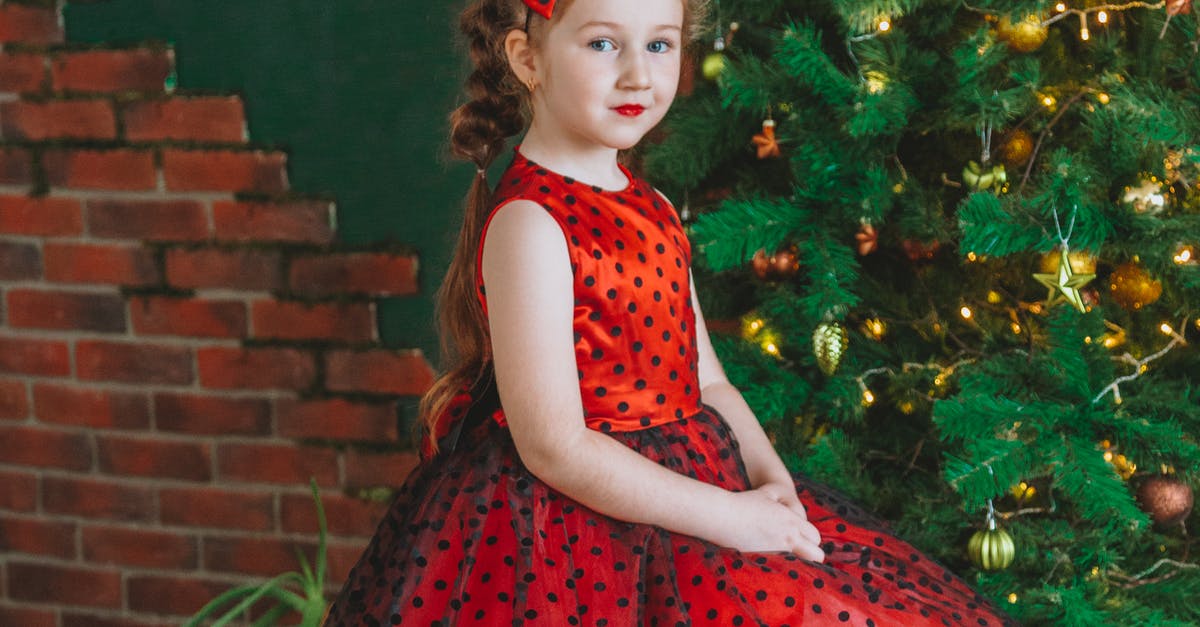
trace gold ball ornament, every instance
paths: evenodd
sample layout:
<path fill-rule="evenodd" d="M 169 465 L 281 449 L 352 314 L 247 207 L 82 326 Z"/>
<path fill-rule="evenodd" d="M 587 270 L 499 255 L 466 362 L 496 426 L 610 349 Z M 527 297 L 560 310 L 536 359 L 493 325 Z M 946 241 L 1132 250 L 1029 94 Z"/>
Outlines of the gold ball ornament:
<path fill-rule="evenodd" d="M 1176 478 L 1164 474 L 1146 479 L 1138 489 L 1137 498 L 1143 509 L 1149 513 L 1156 524 L 1164 527 L 1176 525 L 1184 521 L 1191 512 L 1194 502 L 1194 495 L 1191 486 Z"/>
<path fill-rule="evenodd" d="M 1109 285 L 1111 294 L 1118 304 L 1128 310 L 1137 310 L 1156 301 L 1162 295 L 1162 283 L 1155 279 L 1143 268 L 1135 262 L 1127 262 L 1117 267 L 1109 276 Z"/>
<path fill-rule="evenodd" d="M 999 193 L 1004 187 L 1007 181 L 1006 170 L 1004 164 L 994 164 L 990 167 L 971 160 L 962 172 L 963 181 L 971 190 L 980 191 L 990 188 Z"/>
<path fill-rule="evenodd" d="M 1079 274 L 1096 274 L 1097 258 L 1085 251 L 1068 251 L 1068 262 L 1073 272 Z M 1042 255 L 1039 262 L 1039 269 L 1041 273 L 1052 274 L 1057 272 L 1061 259 L 1061 253 L 1058 249 Z"/>
<path fill-rule="evenodd" d="M 1036 50 L 1044 43 L 1048 35 L 1048 27 L 1043 24 L 1039 16 L 1030 15 L 1015 24 L 1006 16 L 1000 18 L 996 27 L 998 39 L 1005 42 L 1009 48 L 1017 52 L 1026 53 Z"/>
<path fill-rule="evenodd" d="M 1033 137 L 1026 130 L 1017 128 L 1011 133 L 1001 149 L 1001 160 L 1008 166 L 1014 168 L 1024 164 L 1032 154 L 1034 146 Z"/>
<path fill-rule="evenodd" d="M 989 571 L 1001 570 L 1007 568 L 1012 562 L 1015 556 L 1015 548 L 1013 540 L 1008 532 L 995 526 L 994 520 L 990 520 L 988 529 L 980 530 L 973 534 L 968 543 L 968 557 L 976 566 Z"/>
<path fill-rule="evenodd" d="M 720 51 L 714 51 L 706 56 L 702 63 L 702 74 L 708 81 L 716 81 L 723 72 L 726 66 L 726 59 L 724 53 Z"/>
<path fill-rule="evenodd" d="M 827 376 L 832 376 L 836 370 L 848 345 L 848 334 L 846 330 L 841 324 L 834 322 L 826 322 L 818 325 L 813 335 L 813 345 L 814 353 L 821 371 Z"/>

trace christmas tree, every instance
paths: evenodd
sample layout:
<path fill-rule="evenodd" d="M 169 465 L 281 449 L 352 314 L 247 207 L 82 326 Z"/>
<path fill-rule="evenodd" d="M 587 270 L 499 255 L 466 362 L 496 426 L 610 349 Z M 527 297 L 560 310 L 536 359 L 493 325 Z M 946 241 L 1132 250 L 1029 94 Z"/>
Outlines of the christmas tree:
<path fill-rule="evenodd" d="M 1200 24 L 1189 0 L 1119 4 L 926 0 L 719 0 L 706 47 L 695 56 L 695 86 L 675 103 L 658 139 L 637 155 L 651 179 L 675 201 L 692 241 L 700 300 L 723 363 L 792 468 L 834 485 L 894 522 L 894 531 L 956 570 L 1025 624 L 1191 625 L 1200 622 L 1200 559 L 1192 549 L 1192 488 L 1200 470 L 1200 319 Z"/>

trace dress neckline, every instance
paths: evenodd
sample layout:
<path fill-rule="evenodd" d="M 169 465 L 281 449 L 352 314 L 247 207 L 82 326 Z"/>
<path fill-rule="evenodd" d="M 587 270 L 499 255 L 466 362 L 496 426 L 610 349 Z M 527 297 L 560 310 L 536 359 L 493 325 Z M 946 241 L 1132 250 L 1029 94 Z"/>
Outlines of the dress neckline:
<path fill-rule="evenodd" d="M 573 181 L 587 186 L 594 191 L 599 193 L 616 195 L 630 192 L 636 187 L 636 182 L 635 178 L 625 165 L 618 162 L 618 167 L 627 179 L 627 185 L 620 189 L 608 189 L 561 173 L 550 168 L 539 162 L 534 161 L 530 159 L 520 151 L 520 143 L 512 148 L 518 159 L 522 160 L 531 165 L 544 170 L 568 181 Z"/>

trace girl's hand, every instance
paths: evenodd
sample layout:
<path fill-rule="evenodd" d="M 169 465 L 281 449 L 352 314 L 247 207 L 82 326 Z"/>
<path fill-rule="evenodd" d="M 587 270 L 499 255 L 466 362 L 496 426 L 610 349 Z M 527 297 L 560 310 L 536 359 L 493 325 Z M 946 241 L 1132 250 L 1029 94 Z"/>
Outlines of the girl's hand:
<path fill-rule="evenodd" d="M 783 489 L 777 484 L 765 484 L 757 488 L 742 492 L 730 493 L 731 499 L 727 525 L 719 538 L 709 538 L 718 544 L 745 552 L 790 551 L 805 559 L 818 562 L 824 562 L 824 551 L 819 547 L 820 539 L 819 531 L 807 520 L 805 511 L 791 488 Z M 790 490 L 793 503 L 787 500 L 787 494 Z"/>

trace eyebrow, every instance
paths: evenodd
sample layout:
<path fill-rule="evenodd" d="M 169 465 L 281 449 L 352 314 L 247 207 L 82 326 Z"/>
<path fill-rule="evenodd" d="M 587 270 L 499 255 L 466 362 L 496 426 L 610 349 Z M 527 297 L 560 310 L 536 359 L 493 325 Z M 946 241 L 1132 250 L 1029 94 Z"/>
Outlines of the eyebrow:
<path fill-rule="evenodd" d="M 615 29 L 619 29 L 623 26 L 614 22 L 602 21 L 590 21 L 580 26 L 579 30 L 594 26 L 600 26 L 609 27 Z M 682 31 L 681 27 L 673 24 L 660 24 L 655 27 L 655 30 L 669 30 Z"/>

